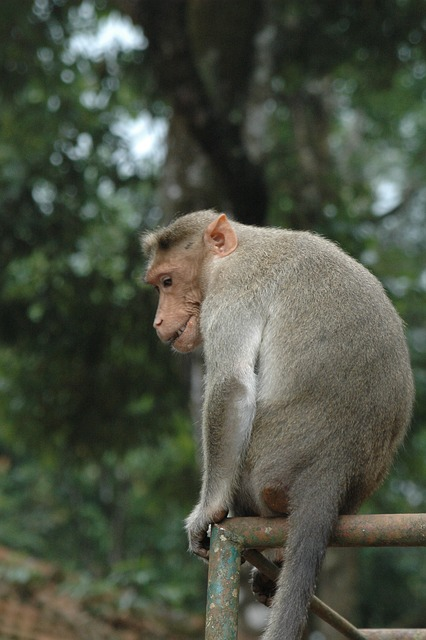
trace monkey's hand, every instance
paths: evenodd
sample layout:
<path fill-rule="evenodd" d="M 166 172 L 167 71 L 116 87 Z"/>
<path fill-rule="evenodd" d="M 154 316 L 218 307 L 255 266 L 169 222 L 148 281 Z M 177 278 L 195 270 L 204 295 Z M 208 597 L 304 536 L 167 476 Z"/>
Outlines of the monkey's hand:
<path fill-rule="evenodd" d="M 203 559 L 208 561 L 210 542 L 208 535 L 209 526 L 220 522 L 228 515 L 228 509 L 221 507 L 217 507 L 209 508 L 204 506 L 200 503 L 194 509 L 186 520 L 186 529 L 189 541 L 189 550 Z"/>

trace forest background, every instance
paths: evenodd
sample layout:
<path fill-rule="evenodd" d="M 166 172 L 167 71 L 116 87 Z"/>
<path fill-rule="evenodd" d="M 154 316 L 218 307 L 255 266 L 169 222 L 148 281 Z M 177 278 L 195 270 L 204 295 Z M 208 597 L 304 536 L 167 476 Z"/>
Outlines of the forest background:
<path fill-rule="evenodd" d="M 205 596 L 206 567 L 188 556 L 182 524 L 198 493 L 197 446 L 192 425 L 200 397 L 200 364 L 194 359 L 170 355 L 151 327 L 156 300 L 141 281 L 143 265 L 138 238 L 140 231 L 157 226 L 178 213 L 212 207 L 235 215 L 242 222 L 308 229 L 328 236 L 372 270 L 381 280 L 406 323 L 418 394 L 412 430 L 388 481 L 363 510 L 373 512 L 425 511 L 426 501 L 426 5 L 424 0 L 331 1 L 229 0 L 30 0 L 0 3 L 0 544 L 55 562 L 80 577 L 73 587 L 76 594 L 115 593 L 117 607 L 140 611 L 201 613 Z M 362 626 L 426 626 L 426 564 L 420 550 L 353 550 L 330 561 L 321 588 Z M 346 579 L 346 595 L 338 587 Z"/>

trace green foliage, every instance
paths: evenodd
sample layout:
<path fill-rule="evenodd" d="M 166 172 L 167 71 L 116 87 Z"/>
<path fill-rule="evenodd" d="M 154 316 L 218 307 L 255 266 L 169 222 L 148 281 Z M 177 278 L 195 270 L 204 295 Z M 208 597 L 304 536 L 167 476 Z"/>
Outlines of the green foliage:
<path fill-rule="evenodd" d="M 168 604 L 200 603 L 200 566 L 190 562 L 187 589 L 169 579 L 173 568 L 184 564 L 186 543 L 182 522 L 195 497 L 194 447 L 185 411 L 186 368 L 178 358 L 171 359 L 150 329 L 156 300 L 142 283 L 143 265 L 138 239 L 139 232 L 158 218 L 154 195 L 158 161 L 152 157 L 137 161 L 132 155 L 117 123 L 128 122 L 145 110 L 144 93 L 133 89 L 133 77 L 144 48 L 142 33 L 135 33 L 136 49 L 114 48 L 93 57 L 76 52 L 75 33 L 88 36 L 99 28 L 98 19 L 91 3 L 35 2 L 24 6 L 9 3 L 0 9 L 3 36 L 0 43 L 2 74 L 0 110 L 1 135 L 0 146 L 0 491 L 0 542 L 58 562 L 70 569 L 85 568 L 87 573 L 109 584 L 140 584 L 139 598 L 159 596 Z"/>
<path fill-rule="evenodd" d="M 33 12 L 23 13 L 18 6 L 7 18 L 16 25 L 11 38 L 2 41 L 8 91 L 3 91 L 1 113 L 5 133 L 0 144 L 3 178 L 0 182 L 1 211 L 0 216 L 0 288 L 1 294 L 0 329 L 4 368 L 0 406 L 5 420 L 30 446 L 69 446 L 79 455 L 114 447 L 125 447 L 157 437 L 170 414 L 166 407 L 182 400 L 183 378 L 161 390 L 164 402 L 156 406 L 166 364 L 158 366 L 161 351 L 153 339 L 143 340 L 140 327 L 148 329 L 152 312 L 152 299 L 140 285 L 142 262 L 138 246 L 138 231 L 143 228 L 153 208 L 154 175 L 150 166 L 144 167 L 145 180 L 136 181 L 136 169 L 124 182 L 120 172 L 130 170 L 121 139 L 111 132 L 118 115 L 130 115 L 140 104 L 127 88 L 119 91 L 126 67 L 136 63 L 136 59 L 122 60 L 120 53 L 93 61 L 76 55 L 71 47 L 73 31 L 87 16 L 92 27 L 96 19 L 87 2 L 78 10 L 49 9 L 48 3 L 35 3 Z M 34 48 L 32 57 L 16 46 L 16 40 Z M 171 361 L 168 374 L 177 373 Z M 140 429 L 144 421 L 151 429 Z"/>
<path fill-rule="evenodd" d="M 129 607 L 141 607 L 154 598 L 165 605 L 201 607 L 204 595 L 199 583 L 205 573 L 201 564 L 186 562 L 186 537 L 181 523 L 194 501 L 195 474 L 193 468 L 194 444 L 188 421 L 181 422 L 177 432 L 166 437 L 161 447 L 147 447 L 135 449 L 122 456 L 109 452 L 99 458 L 77 466 L 68 459 L 45 462 L 41 474 L 39 460 L 27 454 L 23 458 L 3 456 L 0 461 L 0 506 L 3 515 L 0 527 L 0 541 L 4 544 L 56 562 L 69 570 L 84 569 L 84 576 L 96 577 L 95 581 L 87 579 L 80 584 L 79 595 L 92 595 L 98 589 L 117 588 L 128 593 Z"/>

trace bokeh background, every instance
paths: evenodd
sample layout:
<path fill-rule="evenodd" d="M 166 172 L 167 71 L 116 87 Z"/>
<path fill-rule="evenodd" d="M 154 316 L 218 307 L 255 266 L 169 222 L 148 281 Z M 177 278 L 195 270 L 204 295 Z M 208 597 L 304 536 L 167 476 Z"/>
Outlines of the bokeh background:
<path fill-rule="evenodd" d="M 334 240 L 378 275 L 405 321 L 416 381 L 417 397 L 412 430 L 387 482 L 363 509 L 367 512 L 424 512 L 426 503 L 426 6 L 425 0 L 244 0 L 27 0 L 0 3 L 0 546 L 0 602 L 40 602 L 40 590 L 59 592 L 95 622 L 110 625 L 105 638 L 202 638 L 206 567 L 187 554 L 182 522 L 197 497 L 199 481 L 196 426 L 202 386 L 200 360 L 170 354 L 151 328 L 156 299 L 142 282 L 143 264 L 138 235 L 187 211 L 213 207 L 234 215 L 242 222 L 313 230 Z M 426 563 L 423 549 L 329 552 L 319 589 L 325 600 L 363 627 L 426 627 Z M 264 619 L 244 590 L 240 638 L 256 638 Z M 103 638 L 100 628 L 74 624 L 74 638 Z M 312 620 L 308 633 L 315 639 L 336 637 Z"/>

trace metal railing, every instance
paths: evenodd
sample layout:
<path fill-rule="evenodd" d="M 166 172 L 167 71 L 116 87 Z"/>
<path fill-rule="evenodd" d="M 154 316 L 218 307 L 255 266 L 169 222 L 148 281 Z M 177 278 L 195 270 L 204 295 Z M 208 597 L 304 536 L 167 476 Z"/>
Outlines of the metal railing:
<path fill-rule="evenodd" d="M 257 549 L 282 547 L 285 542 L 287 531 L 287 523 L 285 518 L 247 518 L 229 518 L 218 525 L 213 525 L 211 534 L 206 619 L 206 640 L 237 640 L 240 577 L 240 568 L 242 556 L 249 562 L 270 578 L 276 579 L 279 569 L 266 559 Z M 352 547 L 401 547 L 426 546 L 426 514 L 403 514 L 399 515 L 369 515 L 341 516 L 330 543 L 331 546 Z M 358 629 L 320 600 L 314 596 L 311 602 L 311 610 L 346 637 L 355 640 L 426 640 L 426 629 Z"/>

